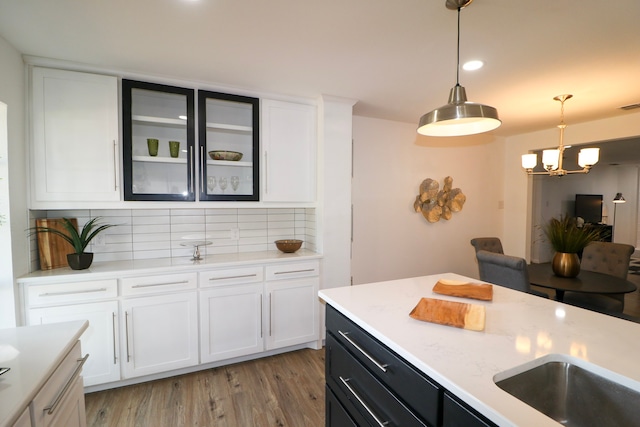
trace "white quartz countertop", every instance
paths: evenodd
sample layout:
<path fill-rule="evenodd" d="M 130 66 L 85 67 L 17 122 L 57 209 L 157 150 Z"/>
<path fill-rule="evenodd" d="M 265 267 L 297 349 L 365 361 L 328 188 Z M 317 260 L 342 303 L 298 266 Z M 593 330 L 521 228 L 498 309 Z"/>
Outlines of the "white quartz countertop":
<path fill-rule="evenodd" d="M 34 326 L 0 329 L 0 367 L 10 367 L 9 371 L 0 376 L 0 426 L 12 425 L 29 404 L 36 394 L 75 344 L 88 325 L 87 321 L 76 321 Z"/>
<path fill-rule="evenodd" d="M 50 283 L 52 278 L 60 278 L 71 281 L 78 281 L 87 280 L 89 275 L 91 280 L 104 278 L 119 277 L 130 275 L 150 274 L 200 271 L 214 268 L 237 267 L 254 264 L 266 264 L 280 262 L 299 261 L 322 258 L 321 254 L 305 249 L 301 249 L 294 253 L 285 253 L 278 251 L 269 251 L 223 254 L 209 255 L 198 261 L 192 261 L 189 257 L 100 262 L 93 262 L 90 268 L 83 270 L 73 270 L 68 267 L 59 268 L 50 270 L 39 270 L 19 278 L 17 283 L 28 283 L 32 284 L 45 283 Z"/>
<path fill-rule="evenodd" d="M 569 355 L 584 360 L 616 375 L 623 375 L 631 384 L 640 386 L 640 370 L 637 365 L 640 352 L 640 324 L 593 312 L 498 286 L 494 286 L 493 301 L 481 301 L 435 294 L 432 289 L 439 278 L 475 282 L 479 281 L 451 273 L 345 287 L 321 290 L 320 297 L 427 375 L 499 426 L 556 426 L 560 424 L 512 396 L 495 385 L 493 378 L 496 374 L 549 354 Z M 442 299 L 486 306 L 486 325 L 484 331 L 478 332 L 415 320 L 408 315 L 422 297 Z"/>

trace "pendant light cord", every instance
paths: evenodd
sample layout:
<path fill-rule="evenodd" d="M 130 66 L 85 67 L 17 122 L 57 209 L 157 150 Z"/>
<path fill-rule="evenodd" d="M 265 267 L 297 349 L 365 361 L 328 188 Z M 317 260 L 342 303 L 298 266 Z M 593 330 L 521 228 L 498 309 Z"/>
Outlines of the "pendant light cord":
<path fill-rule="evenodd" d="M 459 86 L 459 80 L 460 58 L 460 23 L 461 7 L 458 7 L 457 12 L 458 12 L 457 31 L 457 58 L 456 79 L 456 86 Z"/>

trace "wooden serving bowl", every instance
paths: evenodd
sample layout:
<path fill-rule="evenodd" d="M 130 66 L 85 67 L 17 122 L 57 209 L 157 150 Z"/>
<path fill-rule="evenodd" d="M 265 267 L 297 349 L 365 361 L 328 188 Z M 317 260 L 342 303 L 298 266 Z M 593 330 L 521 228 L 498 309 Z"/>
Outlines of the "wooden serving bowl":
<path fill-rule="evenodd" d="M 304 240 L 290 239 L 283 240 L 278 240 L 274 242 L 279 250 L 285 253 L 293 253 L 297 251 L 301 246 Z"/>

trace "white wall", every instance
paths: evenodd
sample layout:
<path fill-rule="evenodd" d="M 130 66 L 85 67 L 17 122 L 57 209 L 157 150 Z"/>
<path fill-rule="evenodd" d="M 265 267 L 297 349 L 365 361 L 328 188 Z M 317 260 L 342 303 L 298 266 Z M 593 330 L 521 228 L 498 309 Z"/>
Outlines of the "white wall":
<path fill-rule="evenodd" d="M 28 226 L 26 211 L 26 184 L 25 175 L 26 160 L 24 126 L 25 105 L 24 100 L 24 72 L 22 58 L 18 51 L 0 37 L 0 102 L 6 104 L 7 118 L 5 133 L 0 138 L 0 152 L 4 166 L 2 179 L 6 180 L 0 188 L 0 196 L 6 221 L 1 227 L 0 238 L 0 328 L 15 326 L 14 285 L 14 278 L 28 272 L 28 249 L 24 231 Z M 10 188 L 7 196 L 7 184 Z"/>
<path fill-rule="evenodd" d="M 453 272 L 478 278 L 476 260 L 469 239 L 481 236 L 496 236 L 502 238 L 503 166 L 504 141 L 488 136 L 456 138 L 429 138 L 416 134 L 416 125 L 354 116 L 354 173 L 352 190 L 354 225 L 352 272 L 354 284 L 445 272 Z M 450 220 L 428 223 L 422 215 L 414 211 L 413 203 L 420 184 L 426 178 L 437 180 L 441 186 L 446 175 L 453 177 L 453 188 L 460 188 L 467 198 L 463 210 L 454 214 Z M 507 244 L 506 251 L 511 249 Z"/>
<path fill-rule="evenodd" d="M 503 235 L 503 245 L 510 247 L 513 255 L 531 259 L 531 231 L 533 222 L 532 217 L 532 202 L 533 198 L 532 187 L 533 179 L 525 174 L 521 167 L 521 155 L 527 153 L 531 150 L 537 150 L 557 145 L 558 141 L 558 132 L 556 127 L 548 130 L 519 135 L 507 138 L 505 146 L 504 168 L 505 174 L 505 217 Z M 572 145 L 626 138 L 640 135 L 640 112 L 631 112 L 623 116 L 584 123 L 569 125 L 565 132 L 565 145 Z"/>

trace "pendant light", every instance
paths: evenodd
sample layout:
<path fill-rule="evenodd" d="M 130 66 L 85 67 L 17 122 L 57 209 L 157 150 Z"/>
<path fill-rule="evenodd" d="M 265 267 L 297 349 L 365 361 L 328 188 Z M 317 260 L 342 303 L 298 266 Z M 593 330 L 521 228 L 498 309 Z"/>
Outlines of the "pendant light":
<path fill-rule="evenodd" d="M 459 80 L 460 58 L 460 10 L 468 5 L 474 0 L 446 0 L 446 7 L 451 10 L 457 10 L 458 16 L 456 85 L 451 90 L 447 104 L 422 116 L 419 123 L 418 133 L 429 136 L 460 136 L 481 133 L 495 129 L 501 125 L 496 108 L 489 106 L 467 101 L 465 88 L 460 85 Z"/>

